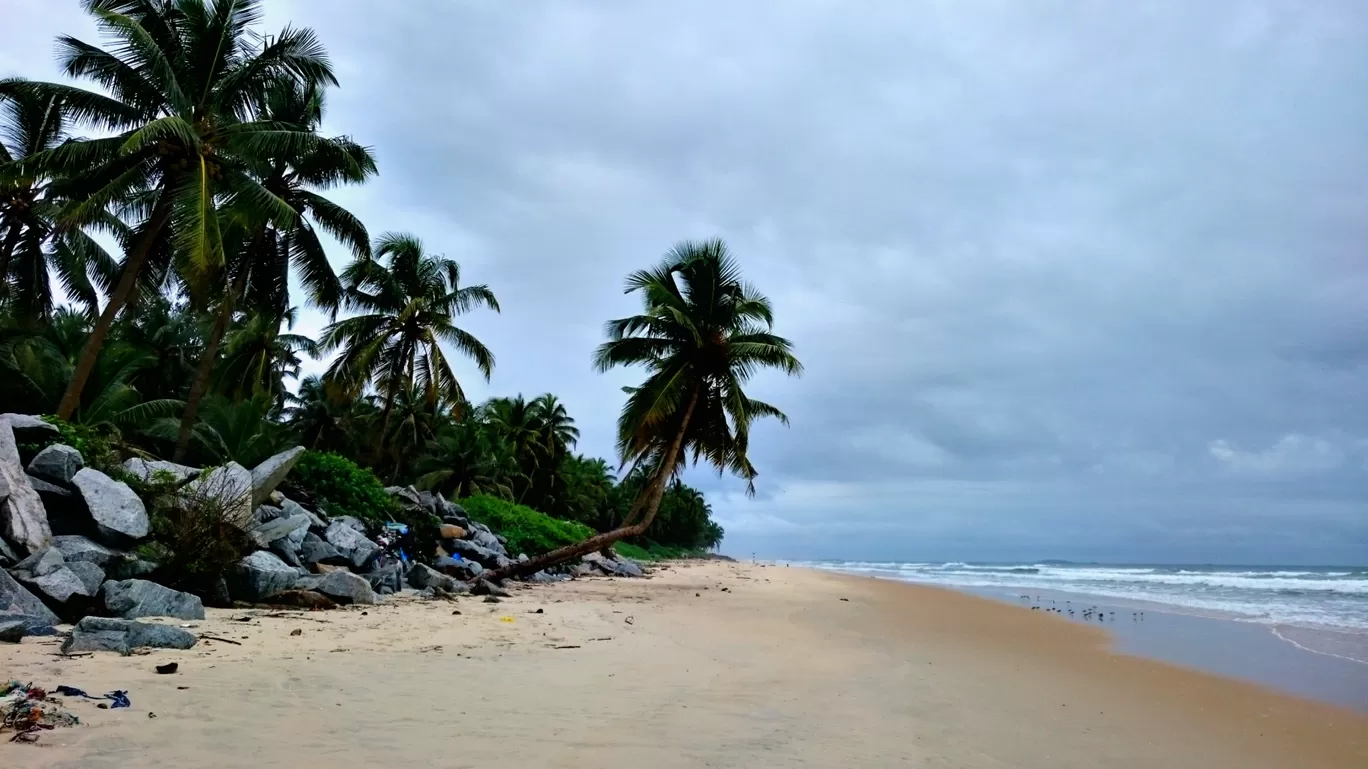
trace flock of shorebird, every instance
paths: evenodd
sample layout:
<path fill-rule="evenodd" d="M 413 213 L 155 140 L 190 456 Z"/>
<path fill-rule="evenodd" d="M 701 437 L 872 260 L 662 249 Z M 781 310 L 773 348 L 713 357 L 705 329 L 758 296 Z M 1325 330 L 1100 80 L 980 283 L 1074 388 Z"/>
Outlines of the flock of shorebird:
<path fill-rule="evenodd" d="M 1042 611 L 1075 617 L 1090 621 L 1094 619 L 1100 622 L 1113 621 L 1117 620 L 1115 611 L 1104 610 L 1096 606 L 1090 606 L 1086 608 L 1075 608 L 1070 600 L 1066 600 L 1061 604 L 1053 599 L 1043 599 L 1039 596 L 1020 595 L 1023 604 L 1029 604 L 1032 611 Z M 1144 621 L 1144 611 L 1131 611 L 1131 618 L 1133 622 Z"/>

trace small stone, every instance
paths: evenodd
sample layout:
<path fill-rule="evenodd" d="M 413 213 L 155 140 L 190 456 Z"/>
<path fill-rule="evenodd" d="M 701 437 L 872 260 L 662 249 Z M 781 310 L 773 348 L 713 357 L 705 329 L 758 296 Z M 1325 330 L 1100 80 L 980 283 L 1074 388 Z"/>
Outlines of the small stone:
<path fill-rule="evenodd" d="M 31 579 L 48 575 L 65 566 L 65 559 L 63 554 L 59 549 L 49 546 L 35 552 L 15 565 L 13 571 L 24 574 L 24 578 Z"/>
<path fill-rule="evenodd" d="M 302 635 L 302 629 L 295 629 L 291 631 L 290 636 L 298 636 Z"/>
<path fill-rule="evenodd" d="M 165 675 L 174 674 L 178 671 L 178 662 L 171 662 L 161 665 L 155 666 L 156 673 Z M 149 713 L 149 717 L 154 714 Z"/>

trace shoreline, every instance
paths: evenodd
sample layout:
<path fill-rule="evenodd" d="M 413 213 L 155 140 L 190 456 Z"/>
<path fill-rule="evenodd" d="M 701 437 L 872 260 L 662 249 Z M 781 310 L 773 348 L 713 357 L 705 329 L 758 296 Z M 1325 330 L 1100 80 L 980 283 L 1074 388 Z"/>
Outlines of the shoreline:
<path fill-rule="evenodd" d="M 599 766 L 627 760 L 654 766 L 865 766 L 1064 767 L 1338 769 L 1368 765 L 1368 715 L 1246 683 L 1114 651 L 1105 631 L 948 589 L 805 569 L 716 562 L 667 563 L 645 580 L 585 579 L 518 590 L 502 603 L 390 600 L 378 606 L 331 612 L 215 611 L 192 632 L 232 639 L 241 646 L 203 640 L 192 651 L 66 659 L 51 657 L 51 639 L 30 639 L 6 649 L 3 677 L 82 687 L 93 693 L 127 688 L 134 708 L 107 712 L 78 701 L 70 706 L 85 723 L 44 734 L 40 745 L 0 744 L 0 764 L 17 767 L 118 766 L 135 759 L 149 765 L 194 764 L 208 767 L 347 766 L 412 759 L 431 765 Z M 179 660 L 181 673 L 159 677 L 152 667 Z"/>

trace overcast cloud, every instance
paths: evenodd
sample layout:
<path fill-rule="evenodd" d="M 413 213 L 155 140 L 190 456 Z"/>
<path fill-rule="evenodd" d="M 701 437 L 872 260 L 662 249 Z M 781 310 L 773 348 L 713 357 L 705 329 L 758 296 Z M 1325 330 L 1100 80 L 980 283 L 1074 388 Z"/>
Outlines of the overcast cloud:
<path fill-rule="evenodd" d="M 612 425 L 630 374 L 594 375 L 588 362 L 605 320 L 634 310 L 621 281 L 681 239 L 722 235 L 778 309 L 778 331 L 794 340 L 808 373 L 803 379 L 760 378 L 754 393 L 787 409 L 793 426 L 763 425 L 753 440 L 759 497 L 700 469 L 688 478 L 709 492 L 732 554 L 791 557 L 1365 563 L 1368 555 L 1368 6 L 1356 0 L 1228 2 L 911 2 L 907 0 L 645 3 L 296 0 L 269 3 L 269 28 L 292 22 L 319 30 L 341 75 L 327 127 L 375 146 L 382 176 L 365 188 L 338 194 L 375 232 L 411 230 L 499 294 L 502 316 L 471 316 L 467 325 L 497 352 L 497 373 L 487 387 L 464 367 L 473 395 L 557 392 L 580 422 L 585 452 L 611 457 Z M 95 37 L 73 0 L 0 0 L 0 73 L 55 78 L 51 40 L 60 31 Z"/>

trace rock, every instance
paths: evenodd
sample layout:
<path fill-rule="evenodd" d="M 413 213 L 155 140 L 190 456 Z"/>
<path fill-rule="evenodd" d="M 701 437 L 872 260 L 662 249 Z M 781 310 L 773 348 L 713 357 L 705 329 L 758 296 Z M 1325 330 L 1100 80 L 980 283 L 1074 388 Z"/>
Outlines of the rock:
<path fill-rule="evenodd" d="M 284 511 L 281 508 L 267 504 L 261 504 L 256 507 L 254 511 L 253 517 L 256 527 L 267 522 L 285 517 Z"/>
<path fill-rule="evenodd" d="M 403 581 L 404 575 L 401 564 L 394 563 L 360 575 L 368 581 L 374 591 L 381 595 L 387 595 L 399 592 L 403 589 Z"/>
<path fill-rule="evenodd" d="M 504 544 L 485 525 L 478 523 L 474 523 L 470 535 L 470 539 L 476 544 L 496 554 L 507 556 L 508 554 Z"/>
<path fill-rule="evenodd" d="M 416 489 L 410 485 L 406 487 L 386 487 L 385 491 L 391 496 L 396 498 L 408 507 L 423 507 L 423 501 Z"/>
<path fill-rule="evenodd" d="M 294 549 L 297 553 L 309 529 L 310 523 L 308 516 L 302 515 L 297 515 L 286 518 L 277 518 L 257 525 L 248 531 L 249 535 L 258 546 L 264 548 L 279 539 L 288 538 Z"/>
<path fill-rule="evenodd" d="M 142 539 L 149 534 L 149 519 L 143 502 L 127 484 L 112 479 L 103 473 L 90 468 L 84 468 L 73 476 L 73 484 L 84 500 L 101 536 L 116 542 Z"/>
<path fill-rule="evenodd" d="M 7 643 L 19 643 L 22 638 L 28 634 L 26 624 L 20 620 L 4 620 L 0 622 L 0 642 Z"/>
<path fill-rule="evenodd" d="M 472 540 L 451 540 L 446 543 L 454 554 L 459 554 L 463 559 L 476 561 L 486 568 L 497 568 L 498 553 L 480 545 Z"/>
<path fill-rule="evenodd" d="M 313 589 L 338 601 L 345 604 L 373 604 L 377 602 L 376 596 L 369 582 L 363 577 L 344 571 L 336 571 L 323 576 Z"/>
<path fill-rule="evenodd" d="M 21 560 L 18 555 L 4 539 L 0 537 L 0 566 L 10 566 Z"/>
<path fill-rule="evenodd" d="M 643 577 L 644 573 L 640 566 L 634 562 L 625 559 L 613 561 L 606 559 L 600 564 L 611 569 L 612 573 L 618 576 L 629 577 Z"/>
<path fill-rule="evenodd" d="M 252 483 L 253 505 L 258 505 L 267 500 L 277 487 L 281 483 L 305 450 L 303 446 L 296 446 L 267 459 L 252 469 L 251 474 Z"/>
<path fill-rule="evenodd" d="M 434 567 L 439 571 L 462 581 L 468 580 L 480 575 L 485 570 L 479 562 L 462 559 L 446 558 L 439 558 L 434 561 Z"/>
<path fill-rule="evenodd" d="M 282 500 L 281 507 L 284 515 L 289 516 L 300 515 L 304 515 L 310 518 L 310 529 L 321 532 L 327 528 L 328 522 L 327 518 L 300 505 L 286 498 Z"/>
<path fill-rule="evenodd" d="M 14 433 L 19 434 L 26 434 L 26 437 L 52 437 L 61 435 L 59 429 L 54 425 L 47 422 L 36 416 L 24 414 L 10 413 L 0 414 L 0 422 L 7 422 Z"/>
<path fill-rule="evenodd" d="M 162 616 L 191 620 L 201 620 L 206 618 L 202 602 L 198 596 L 179 591 L 145 580 L 132 579 L 123 581 L 106 581 L 100 589 L 104 607 L 110 614 L 127 619 Z"/>
<path fill-rule="evenodd" d="M 352 516 L 343 515 L 333 519 L 334 522 L 339 522 L 351 528 L 364 536 L 368 531 L 366 524 L 362 521 Z"/>
<path fill-rule="evenodd" d="M 519 553 L 516 559 L 515 559 L 517 563 L 526 563 L 531 559 L 524 553 Z"/>
<path fill-rule="evenodd" d="M 0 570 L 0 619 L 24 621 L 30 629 L 49 627 L 60 622 L 59 618 L 38 598 L 12 578 L 7 572 Z"/>
<path fill-rule="evenodd" d="M 473 595 L 486 595 L 505 598 L 510 597 L 510 593 L 503 588 L 487 580 L 481 579 L 474 586 L 471 591 Z"/>
<path fill-rule="evenodd" d="M 183 629 L 118 618 L 108 618 L 88 616 L 77 623 L 70 638 L 63 645 L 61 650 L 65 655 L 80 652 L 111 651 L 126 655 L 138 648 L 150 647 L 154 648 L 189 649 L 196 644 L 195 636 Z"/>
<path fill-rule="evenodd" d="M 322 563 L 313 563 L 311 568 L 315 574 L 323 575 L 331 573 L 335 571 L 345 571 L 349 570 L 347 566 Z"/>
<path fill-rule="evenodd" d="M 60 550 L 52 546 L 48 546 L 32 554 L 18 563 L 12 570 L 23 575 L 20 579 L 32 579 L 50 574 L 65 565 L 65 558 Z"/>
<path fill-rule="evenodd" d="M 342 554 L 337 548 L 309 530 L 305 535 L 299 553 L 299 558 L 304 565 L 310 565 L 323 563 L 337 565 L 335 564 L 349 563 L 350 559 Z"/>
<path fill-rule="evenodd" d="M 540 570 L 526 577 L 526 581 L 537 583 L 552 583 L 562 581 L 564 577 L 559 577 L 555 575 L 551 574 L 544 570 Z"/>
<path fill-rule="evenodd" d="M 293 567 L 304 568 L 304 563 L 299 559 L 298 549 L 286 538 L 280 538 L 271 542 L 267 547 L 268 550 L 279 557 L 284 562 Z"/>
<path fill-rule="evenodd" d="M 327 596 L 311 590 L 290 589 L 267 597 L 261 602 L 275 606 L 285 606 L 309 609 L 337 609 L 337 603 Z"/>
<path fill-rule="evenodd" d="M 454 578 L 438 571 L 430 566 L 420 563 L 416 563 L 408 570 L 407 579 L 412 586 L 419 589 L 431 587 L 447 590 L 454 589 L 457 582 Z"/>
<path fill-rule="evenodd" d="M 441 538 L 452 539 L 464 539 L 467 535 L 467 530 L 458 525 L 454 524 L 442 524 L 439 528 L 439 534 Z"/>
<path fill-rule="evenodd" d="M 45 575 L 26 579 L 21 577 L 22 582 L 40 595 L 58 604 L 65 604 L 74 600 L 93 598 L 98 587 L 94 590 L 89 589 L 79 575 L 64 565 Z"/>
<path fill-rule="evenodd" d="M 47 508 L 49 496 L 63 500 L 71 499 L 76 494 L 72 490 L 31 474 L 28 474 L 29 485 L 37 492 Z"/>
<path fill-rule="evenodd" d="M 128 556 L 124 553 L 110 549 L 83 536 L 75 535 L 64 535 L 53 537 L 53 547 L 61 553 L 65 561 L 69 565 L 76 562 L 87 562 L 103 567 L 112 560 L 122 560 Z"/>
<path fill-rule="evenodd" d="M 115 558 L 110 560 L 104 567 L 108 578 L 118 580 L 137 578 L 153 573 L 159 568 L 159 564 L 139 558 L 130 554 L 121 554 Z"/>
<path fill-rule="evenodd" d="M 277 556 L 267 551 L 257 551 L 240 560 L 229 580 L 229 591 L 233 598 L 253 602 L 293 587 L 300 574 L 297 569 L 288 565 Z"/>
<path fill-rule="evenodd" d="M 442 508 L 439 496 L 430 491 L 422 491 L 417 494 L 419 503 L 422 509 L 431 514 L 440 516 Z"/>
<path fill-rule="evenodd" d="M 592 576 L 596 574 L 596 569 L 588 563 L 582 562 L 583 563 L 575 564 L 571 571 L 574 576 L 581 577 Z"/>
<path fill-rule="evenodd" d="M 97 594 L 106 577 L 104 570 L 96 564 L 80 561 L 67 563 L 66 568 L 76 574 L 86 588 L 92 595 Z"/>
<path fill-rule="evenodd" d="M 31 553 L 40 550 L 50 542 L 52 534 L 45 509 L 38 494 L 33 488 L 22 466 L 11 421 L 0 418 L 0 535 Z"/>
<path fill-rule="evenodd" d="M 158 476 L 167 477 L 174 483 L 178 485 L 183 484 L 198 477 L 202 473 L 200 469 L 161 460 L 149 460 L 134 457 L 123 462 L 123 469 L 145 483 L 150 482 Z"/>
<path fill-rule="evenodd" d="M 349 560 L 352 566 L 359 569 L 369 562 L 380 549 L 379 545 L 369 539 L 350 525 L 340 516 L 330 524 L 325 531 L 323 538 Z"/>
<path fill-rule="evenodd" d="M 182 490 L 182 497 L 193 503 L 198 500 L 212 500 L 222 506 L 225 521 L 244 530 L 252 525 L 254 512 L 252 474 L 240 464 L 231 462 L 225 465 L 213 468 L 188 484 Z"/>
<path fill-rule="evenodd" d="M 27 473 L 57 483 L 70 483 L 75 474 L 85 466 L 82 456 L 75 448 L 62 444 L 53 444 L 39 452 L 29 464 Z"/>

